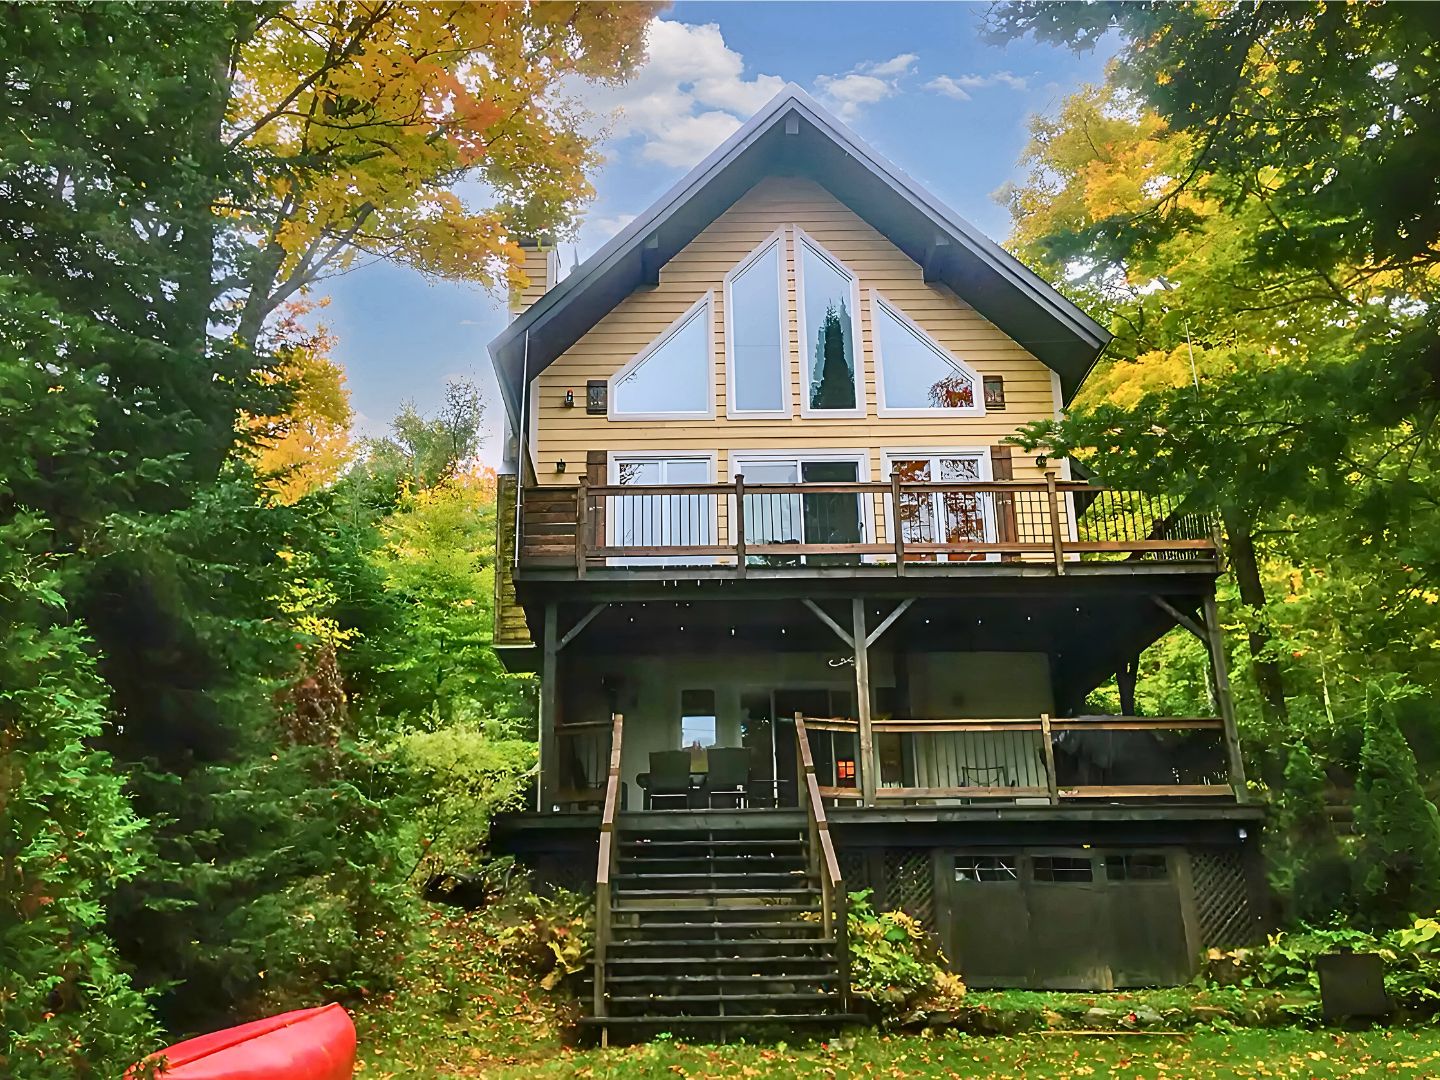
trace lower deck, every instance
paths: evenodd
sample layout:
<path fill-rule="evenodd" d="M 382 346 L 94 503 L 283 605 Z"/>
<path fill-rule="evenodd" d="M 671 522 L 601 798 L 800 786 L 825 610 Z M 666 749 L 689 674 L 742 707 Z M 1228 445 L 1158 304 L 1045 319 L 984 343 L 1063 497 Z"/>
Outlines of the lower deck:
<path fill-rule="evenodd" d="M 874 908 L 906 910 L 937 936 L 952 965 L 972 987 L 1019 987 L 1086 990 L 1181 984 L 1191 978 L 1204 949 L 1237 947 L 1260 939 L 1267 927 L 1263 870 L 1257 846 L 1263 811 L 1249 806 L 1017 806 L 998 808 L 975 806 L 835 807 L 827 814 L 846 893 L 870 890 Z M 583 891 L 592 888 L 601 816 L 584 813 L 505 814 L 495 822 L 494 845 L 529 866 L 537 882 Z M 622 846 L 627 836 L 671 837 L 676 845 L 717 835 L 774 834 L 805 829 L 805 810 L 675 810 L 619 813 L 614 832 Z"/>

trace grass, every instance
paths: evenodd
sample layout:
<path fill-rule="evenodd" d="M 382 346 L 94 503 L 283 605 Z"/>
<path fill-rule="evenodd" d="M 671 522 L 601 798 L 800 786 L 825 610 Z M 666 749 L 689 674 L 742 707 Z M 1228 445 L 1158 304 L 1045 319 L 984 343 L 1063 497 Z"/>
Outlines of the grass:
<path fill-rule="evenodd" d="M 756 1077 L 871 1078 L 886 1080 L 951 1077 L 1026 1078 L 1094 1077 L 1227 1080 L 1231 1078 L 1440 1077 L 1440 1028 L 1337 1032 L 1289 1027 L 1272 1030 L 1198 1028 L 1180 1036 L 1140 1033 L 1097 1036 L 1060 1032 L 1012 1036 L 856 1034 L 818 1043 L 706 1046 L 665 1039 L 640 1046 L 597 1050 L 566 1046 L 574 1007 L 515 972 L 503 933 L 493 917 L 434 915 L 428 942 L 416 951 L 397 990 L 354 1009 L 360 1038 L 360 1080 L 648 1080 L 700 1080 Z M 1194 999 L 1194 991 L 1171 990 L 1117 995 L 1065 995 L 1016 991 L 972 996 L 993 1011 L 1014 1008 L 1073 1012 L 1079 1007 L 1121 1008 L 1141 1002 L 1161 1012 Z"/>

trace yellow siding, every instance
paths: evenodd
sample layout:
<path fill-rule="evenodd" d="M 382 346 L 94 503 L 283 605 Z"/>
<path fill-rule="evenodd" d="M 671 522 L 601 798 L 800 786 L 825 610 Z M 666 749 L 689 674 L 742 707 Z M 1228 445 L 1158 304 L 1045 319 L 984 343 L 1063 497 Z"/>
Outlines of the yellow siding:
<path fill-rule="evenodd" d="M 871 480 L 883 479 L 882 450 L 892 448 L 989 447 L 1028 421 L 1054 416 L 1055 402 L 1051 370 L 946 288 L 925 284 L 921 267 L 813 181 L 769 177 L 750 190 L 662 269 L 659 286 L 638 289 L 620 303 L 538 378 L 538 477 L 541 484 L 574 484 L 583 473 L 587 450 L 717 451 L 717 480 L 730 478 L 728 450 L 867 448 Z M 727 420 L 724 351 L 723 277 L 759 244 L 781 227 L 798 227 L 844 263 L 859 278 L 861 339 L 867 416 L 847 419 L 800 417 L 801 375 L 796 334 L 794 228 L 787 228 L 786 254 L 792 418 Z M 715 295 L 715 420 L 617 421 L 585 414 L 584 404 L 586 380 L 609 378 L 709 290 Z M 1007 409 L 979 417 L 878 417 L 869 290 L 875 289 L 978 373 L 1004 376 Z M 1041 479 L 1033 461 L 1016 450 L 1015 479 Z M 565 390 L 575 390 L 576 408 L 564 407 Z M 566 474 L 555 473 L 557 458 L 567 461 Z"/>

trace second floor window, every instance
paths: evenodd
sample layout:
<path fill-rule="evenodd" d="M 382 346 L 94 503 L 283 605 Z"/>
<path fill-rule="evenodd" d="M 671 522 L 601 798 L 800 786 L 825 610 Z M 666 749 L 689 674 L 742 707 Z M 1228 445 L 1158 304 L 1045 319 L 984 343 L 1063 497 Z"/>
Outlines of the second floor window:
<path fill-rule="evenodd" d="M 863 415 L 863 401 L 859 390 L 857 359 L 861 354 L 858 338 L 857 290 L 855 276 L 840 262 L 803 234 L 796 233 L 797 285 L 801 356 L 805 380 L 804 414 L 811 415 Z"/>
<path fill-rule="evenodd" d="M 713 354 L 711 307 L 711 295 L 707 293 L 611 379 L 609 405 L 611 419 L 709 418 L 714 415 Z"/>
<path fill-rule="evenodd" d="M 789 415 L 790 394 L 786 344 L 784 231 L 771 236 L 726 277 L 724 293 L 730 414 L 739 417 L 781 417 Z"/>
<path fill-rule="evenodd" d="M 872 340 L 875 353 L 880 413 L 900 416 L 938 412 L 956 415 L 983 415 L 985 408 L 979 380 L 974 372 L 951 354 L 895 307 L 876 292 L 872 292 Z"/>

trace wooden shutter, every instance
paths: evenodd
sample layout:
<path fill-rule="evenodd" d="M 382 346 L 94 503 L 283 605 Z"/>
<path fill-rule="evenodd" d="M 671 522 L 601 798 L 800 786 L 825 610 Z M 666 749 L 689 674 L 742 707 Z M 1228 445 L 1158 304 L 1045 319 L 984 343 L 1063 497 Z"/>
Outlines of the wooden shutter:
<path fill-rule="evenodd" d="M 995 495 L 996 516 L 996 540 L 1000 543 L 1017 543 L 1018 534 L 1014 494 L 1002 492 Z M 990 447 L 992 480 L 1009 481 L 1014 479 L 1012 452 L 1013 447 L 1007 443 Z M 1002 561 L 1013 561 L 1019 558 L 1017 553 L 1006 553 L 1001 555 Z"/>

